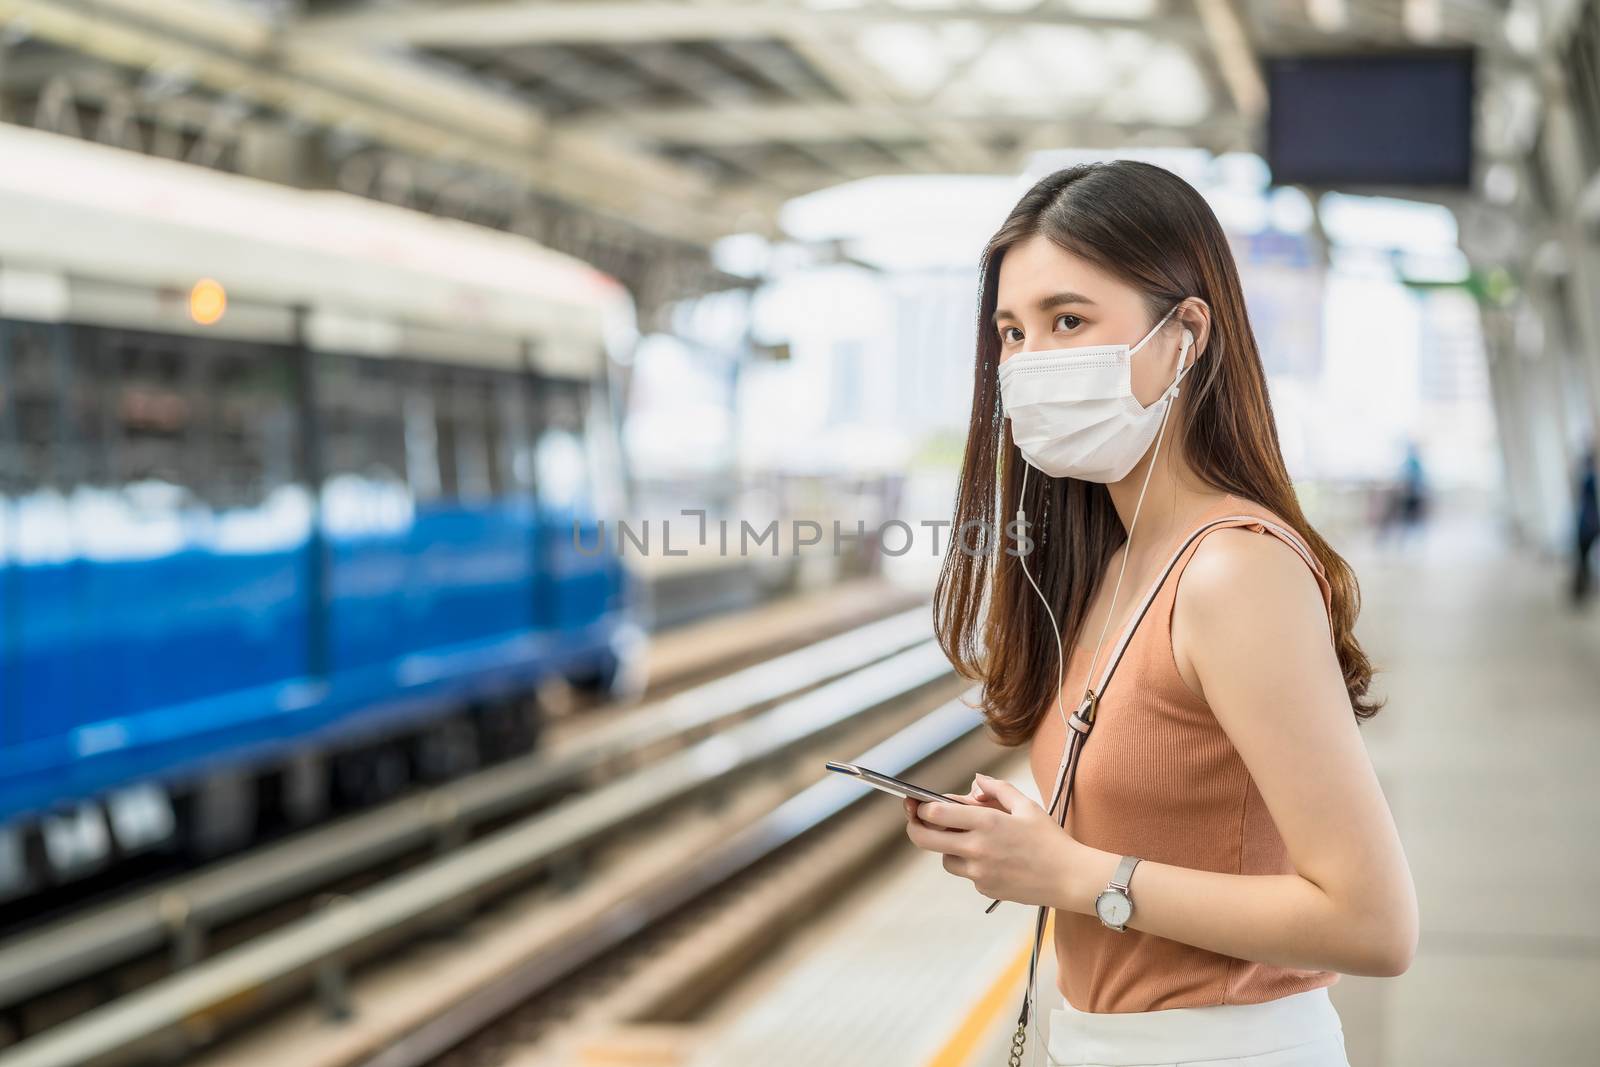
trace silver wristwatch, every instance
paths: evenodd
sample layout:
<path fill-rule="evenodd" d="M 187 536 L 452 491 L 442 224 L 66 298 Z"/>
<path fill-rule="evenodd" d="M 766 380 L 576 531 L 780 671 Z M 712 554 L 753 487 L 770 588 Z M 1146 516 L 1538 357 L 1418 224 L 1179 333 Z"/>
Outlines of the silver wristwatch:
<path fill-rule="evenodd" d="M 1095 911 L 1103 925 L 1118 932 L 1124 931 L 1133 911 L 1133 903 L 1129 894 L 1129 884 L 1134 868 L 1141 860 L 1137 857 L 1124 855 L 1121 860 L 1108 885 L 1097 897 L 1094 903 Z"/>

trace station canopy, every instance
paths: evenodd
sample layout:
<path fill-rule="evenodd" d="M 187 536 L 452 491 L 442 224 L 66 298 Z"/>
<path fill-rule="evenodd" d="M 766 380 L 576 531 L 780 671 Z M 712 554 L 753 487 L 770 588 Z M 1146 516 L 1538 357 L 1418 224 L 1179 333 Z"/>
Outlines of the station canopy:
<path fill-rule="evenodd" d="M 55 0 L 0 0 L 0 82 L 7 119 L 311 187 L 330 186 L 527 233 L 625 278 L 648 265 L 700 259 L 710 243 L 730 233 L 776 233 L 780 205 L 797 195 L 862 177 L 910 173 L 1017 174 L 1034 152 L 1054 148 L 1200 147 L 1217 153 L 1256 148 L 1266 104 L 1263 54 L 1392 46 L 1475 47 L 1485 59 L 1483 93 L 1532 75 L 1520 0 L 631 0 Z"/>

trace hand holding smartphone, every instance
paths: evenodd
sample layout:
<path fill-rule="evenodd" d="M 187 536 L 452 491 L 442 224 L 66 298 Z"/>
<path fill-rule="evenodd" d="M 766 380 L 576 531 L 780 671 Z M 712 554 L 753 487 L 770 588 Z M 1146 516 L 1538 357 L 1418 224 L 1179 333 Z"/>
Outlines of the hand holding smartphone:
<path fill-rule="evenodd" d="M 854 764 L 826 760 L 826 769 L 854 778 L 861 783 L 891 794 L 916 802 L 939 801 L 958 803 L 973 803 L 974 801 L 938 793 L 896 777 Z M 985 913 L 991 913 L 1001 901 L 992 900 Z"/>

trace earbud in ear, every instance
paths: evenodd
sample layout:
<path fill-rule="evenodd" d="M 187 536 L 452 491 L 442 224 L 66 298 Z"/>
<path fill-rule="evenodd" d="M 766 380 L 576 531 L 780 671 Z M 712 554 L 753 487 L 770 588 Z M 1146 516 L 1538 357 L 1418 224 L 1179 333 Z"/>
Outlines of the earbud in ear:
<path fill-rule="evenodd" d="M 1184 351 L 1193 346 L 1195 340 L 1193 334 L 1188 328 L 1184 328 L 1181 335 L 1182 339 L 1182 347 Z"/>

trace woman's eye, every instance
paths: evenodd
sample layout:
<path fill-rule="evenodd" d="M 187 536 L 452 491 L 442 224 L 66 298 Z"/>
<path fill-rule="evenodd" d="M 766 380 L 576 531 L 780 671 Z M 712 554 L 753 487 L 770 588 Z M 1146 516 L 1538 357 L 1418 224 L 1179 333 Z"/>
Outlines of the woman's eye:
<path fill-rule="evenodd" d="M 1014 343 L 1014 339 L 1009 335 L 1013 331 L 1017 331 L 1019 328 L 1012 326 L 1002 327 L 1000 335 L 1003 343 Z"/>
<path fill-rule="evenodd" d="M 1056 322 L 1058 323 L 1065 319 L 1073 320 L 1073 325 L 1067 327 L 1067 329 L 1072 329 L 1083 322 L 1080 317 L 1070 314 L 1064 314 L 1057 317 Z"/>

